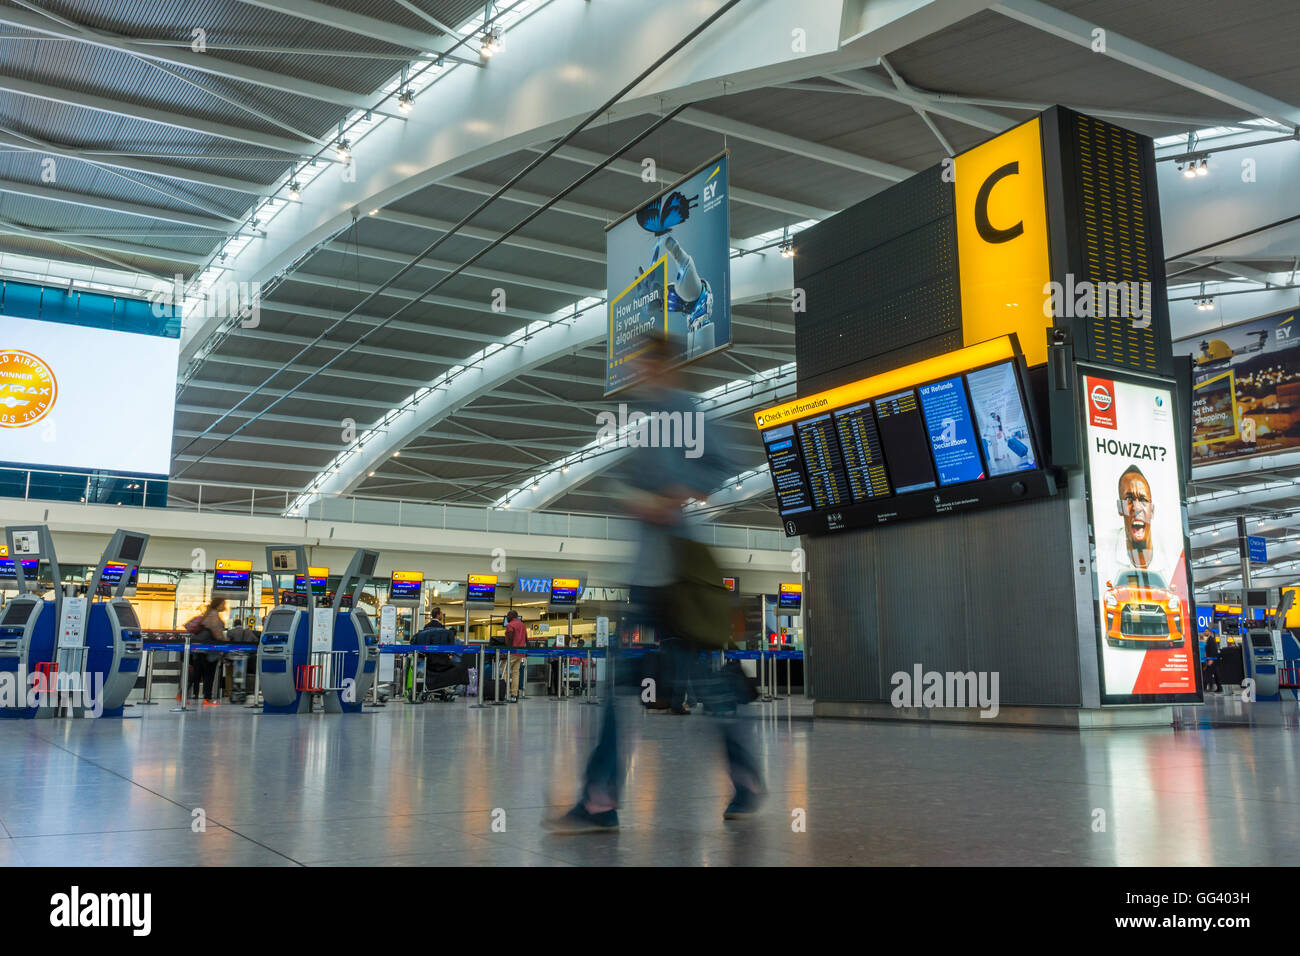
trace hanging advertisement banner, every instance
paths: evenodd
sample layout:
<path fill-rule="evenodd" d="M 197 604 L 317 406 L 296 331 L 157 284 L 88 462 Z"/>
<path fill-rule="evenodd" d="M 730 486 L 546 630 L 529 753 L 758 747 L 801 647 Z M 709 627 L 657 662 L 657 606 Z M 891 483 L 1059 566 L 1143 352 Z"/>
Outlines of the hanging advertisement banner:
<path fill-rule="evenodd" d="M 1198 463 L 1235 459 L 1253 455 L 1300 449 L 1300 315 L 1291 309 L 1174 342 L 1174 354 L 1193 356 L 1193 462 Z"/>
<path fill-rule="evenodd" d="M 1172 384 L 1084 374 L 1083 379 L 1089 515 L 1094 553 L 1094 598 L 1097 602 L 1098 638 L 1103 703 L 1160 703 L 1200 699 L 1198 653 L 1192 610 L 1183 517 Z"/>
<path fill-rule="evenodd" d="M 608 300 L 608 328 L 606 396 L 633 385 L 640 377 L 637 360 L 654 338 L 667 338 L 676 364 L 686 364 L 730 345 L 730 238 L 728 194 L 728 156 L 724 152 L 606 229 L 606 285 Z"/>

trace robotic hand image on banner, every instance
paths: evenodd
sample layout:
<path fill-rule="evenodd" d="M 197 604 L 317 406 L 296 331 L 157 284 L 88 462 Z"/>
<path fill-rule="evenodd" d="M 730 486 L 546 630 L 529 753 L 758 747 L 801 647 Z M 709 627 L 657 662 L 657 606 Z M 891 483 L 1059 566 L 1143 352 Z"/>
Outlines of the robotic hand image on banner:
<path fill-rule="evenodd" d="M 1199 698 L 1197 648 L 1192 620 L 1172 385 L 1160 380 L 1131 381 L 1108 374 L 1084 374 L 1085 434 L 1091 522 L 1094 536 L 1096 588 L 1103 700 L 1107 702 L 1152 702 Z"/>
<path fill-rule="evenodd" d="M 58 623 L 63 619 L 64 596 L 60 587 L 61 574 L 48 529 L 44 526 L 6 527 L 8 564 L 12 566 L 13 585 L 9 584 L 9 567 L 0 561 L 0 588 L 12 586 L 19 592 L 7 605 L 0 620 L 0 718 L 41 718 L 53 716 L 55 709 L 54 683 L 60 648 Z M 46 563 L 51 600 L 43 599 L 46 588 L 40 575 L 41 563 Z M 32 693 L 36 681 L 40 681 L 42 693 Z M 77 634 L 75 643 L 81 647 L 81 637 Z"/>
<path fill-rule="evenodd" d="M 100 695 L 100 701 L 91 703 L 91 713 L 106 717 L 121 717 L 127 697 L 134 686 L 141 666 L 143 651 L 141 628 L 136 612 L 125 594 L 133 590 L 149 535 L 118 529 L 105 550 L 87 588 L 88 600 L 93 600 L 88 609 L 85 643 L 87 648 L 85 669 L 89 690 Z M 107 600 L 93 601 L 95 596 L 104 596 Z"/>
<path fill-rule="evenodd" d="M 677 361 L 685 364 L 730 344 L 730 258 L 727 156 L 725 152 L 610 226 L 606 230 L 606 278 L 609 291 L 609 347 L 605 393 L 611 394 L 635 383 L 638 374 L 633 363 L 652 337 L 665 337 L 673 346 Z"/>

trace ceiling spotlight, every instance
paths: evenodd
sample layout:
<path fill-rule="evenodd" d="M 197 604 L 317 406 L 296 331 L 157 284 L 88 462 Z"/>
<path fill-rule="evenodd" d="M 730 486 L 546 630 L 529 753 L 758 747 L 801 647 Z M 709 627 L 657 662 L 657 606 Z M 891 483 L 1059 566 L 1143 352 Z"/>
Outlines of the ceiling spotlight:
<path fill-rule="evenodd" d="M 370 210 L 369 214 L 370 216 L 374 216 L 379 212 L 378 208 L 377 208 Z"/>
<path fill-rule="evenodd" d="M 288 190 L 288 198 L 292 201 L 298 201 L 301 197 L 301 190 L 300 185 L 297 180 L 294 180 L 289 183 Z"/>
<path fill-rule="evenodd" d="M 400 112 L 404 114 L 408 114 L 412 111 L 414 104 L 413 102 L 414 98 L 413 92 L 409 88 L 402 90 L 399 94 L 397 101 L 397 106 Z"/>
<path fill-rule="evenodd" d="M 348 162 L 351 156 L 350 149 L 350 141 L 346 138 L 340 137 L 336 142 L 335 146 L 337 159 L 344 163 Z"/>
<path fill-rule="evenodd" d="M 737 480 L 734 486 L 737 491 L 742 490 L 742 481 Z"/>
<path fill-rule="evenodd" d="M 566 464 L 562 466 L 561 471 L 562 473 L 567 474 L 569 471 L 570 466 Z"/>
<path fill-rule="evenodd" d="M 480 50 L 482 56 L 486 58 L 492 57 L 495 53 L 500 52 L 502 48 L 501 41 L 501 28 L 493 27 L 484 30 Z"/>
<path fill-rule="evenodd" d="M 1196 165 L 1195 175 L 1202 177 L 1208 175 L 1208 161 L 1206 158 L 1202 158 L 1197 166 Z"/>
<path fill-rule="evenodd" d="M 531 485 L 531 490 L 535 492 L 538 491 L 540 486 L 538 481 L 534 481 Z"/>
<path fill-rule="evenodd" d="M 1181 167 L 1185 178 L 1195 178 L 1196 174 L 1194 162 L 1189 162 L 1185 167 Z"/>
<path fill-rule="evenodd" d="M 397 458 L 395 457 L 400 457 L 400 450 L 395 450 L 392 457 Z"/>
<path fill-rule="evenodd" d="M 370 471 L 368 474 L 369 477 L 373 477 L 375 474 L 375 472 L 374 471 Z"/>

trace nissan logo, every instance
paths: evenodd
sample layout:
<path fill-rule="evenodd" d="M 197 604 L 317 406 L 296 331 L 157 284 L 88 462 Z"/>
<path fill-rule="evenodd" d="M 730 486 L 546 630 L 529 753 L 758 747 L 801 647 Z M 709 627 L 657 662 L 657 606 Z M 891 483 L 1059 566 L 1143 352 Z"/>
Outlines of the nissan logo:
<path fill-rule="evenodd" d="M 1099 384 L 1093 387 L 1091 394 L 1091 399 L 1095 407 L 1100 411 L 1105 411 L 1109 409 L 1112 403 L 1111 395 L 1105 386 Z"/>

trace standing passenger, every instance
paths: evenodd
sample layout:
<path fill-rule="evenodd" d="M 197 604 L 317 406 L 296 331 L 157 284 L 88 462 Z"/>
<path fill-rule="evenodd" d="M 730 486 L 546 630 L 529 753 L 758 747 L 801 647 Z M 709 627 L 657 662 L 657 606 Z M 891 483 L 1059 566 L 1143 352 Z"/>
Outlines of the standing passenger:
<path fill-rule="evenodd" d="M 527 647 L 527 636 L 526 627 L 515 610 L 511 609 L 506 616 L 506 644 L 508 648 L 522 650 Z M 508 698 L 511 703 L 517 702 L 520 696 L 520 672 L 526 660 L 526 655 L 519 653 L 509 653 L 508 658 Z"/>

